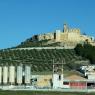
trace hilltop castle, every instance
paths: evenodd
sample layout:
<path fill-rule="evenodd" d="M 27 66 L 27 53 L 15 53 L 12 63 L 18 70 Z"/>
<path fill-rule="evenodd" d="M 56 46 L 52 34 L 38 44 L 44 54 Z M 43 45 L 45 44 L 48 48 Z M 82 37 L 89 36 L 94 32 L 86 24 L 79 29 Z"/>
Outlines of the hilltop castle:
<path fill-rule="evenodd" d="M 34 40 L 40 41 L 43 40 L 50 40 L 50 42 L 59 42 L 64 46 L 76 46 L 76 44 L 80 43 L 84 44 L 82 43 L 88 43 L 92 45 L 95 45 L 95 39 L 92 37 L 85 35 L 81 34 L 80 29 L 76 28 L 74 28 L 72 29 L 67 26 L 67 24 L 64 24 L 64 26 L 63 31 L 60 30 L 56 30 L 55 32 L 43 34 L 37 35 L 35 35 L 31 38 Z"/>

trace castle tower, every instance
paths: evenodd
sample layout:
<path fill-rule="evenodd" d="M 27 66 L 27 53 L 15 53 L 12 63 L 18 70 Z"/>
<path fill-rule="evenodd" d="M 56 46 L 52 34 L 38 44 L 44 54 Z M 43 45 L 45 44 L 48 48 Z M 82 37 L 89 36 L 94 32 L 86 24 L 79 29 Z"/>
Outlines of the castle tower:
<path fill-rule="evenodd" d="M 55 63 L 53 61 L 53 89 L 59 88 L 63 88 L 63 62 L 59 62 Z"/>
<path fill-rule="evenodd" d="M 54 38 L 56 42 L 60 42 L 61 31 L 60 30 L 56 30 L 55 33 Z"/>
<path fill-rule="evenodd" d="M 63 29 L 64 27 L 63 32 L 68 32 L 69 30 L 67 24 L 64 24 Z"/>

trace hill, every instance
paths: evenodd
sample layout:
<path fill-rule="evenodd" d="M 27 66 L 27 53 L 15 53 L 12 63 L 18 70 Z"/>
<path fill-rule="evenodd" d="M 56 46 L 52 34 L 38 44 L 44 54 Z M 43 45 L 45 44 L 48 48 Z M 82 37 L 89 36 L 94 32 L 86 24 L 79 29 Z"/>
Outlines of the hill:
<path fill-rule="evenodd" d="M 52 42 L 51 40 L 47 40 L 35 41 L 32 40 L 32 37 L 28 39 L 23 42 L 21 42 L 21 44 L 13 48 L 23 48 L 36 47 L 52 47 L 61 46 L 61 43 L 59 42 Z"/>
<path fill-rule="evenodd" d="M 81 46 L 75 46 L 80 43 L 83 45 L 84 44 L 89 44 L 94 46 L 95 42 L 95 39 L 86 35 L 81 34 L 80 29 L 73 28 L 75 29 L 67 28 L 69 27 L 65 24 L 64 23 L 64 27 L 63 31 L 57 30 L 55 32 L 51 33 L 41 34 L 32 36 L 32 37 L 27 39 L 19 45 L 15 47 L 7 49 L 0 50 L 0 64 L 10 64 L 14 65 L 21 64 L 31 64 L 32 66 L 32 72 L 52 72 L 52 66 L 53 62 L 60 62 L 64 61 L 65 63 L 63 67 L 64 67 L 64 71 L 69 71 L 78 70 L 81 65 L 87 65 L 95 62 L 95 58 L 93 52 L 94 50 L 95 52 L 95 48 L 89 48 L 89 46 L 86 46 L 86 48 L 82 49 Z M 91 51 L 91 55 L 89 52 L 89 54 L 85 53 L 89 51 L 90 53 Z M 90 49 L 87 49 L 88 48 Z M 85 55 L 87 56 L 84 56 Z M 89 57 L 90 56 L 92 57 Z"/>
<path fill-rule="evenodd" d="M 8 65 L 14 64 L 12 65 L 23 64 L 31 64 L 32 66 L 32 72 L 44 72 L 44 71 L 48 72 L 52 72 L 52 68 L 53 60 L 55 61 L 53 62 L 58 62 L 64 60 L 65 60 L 64 69 L 68 71 L 70 70 L 74 70 L 79 68 L 79 66 L 83 65 L 90 64 L 89 61 L 88 59 L 87 61 L 87 59 L 77 55 L 74 49 L 59 49 L 61 48 L 57 49 L 45 49 L 29 48 L 31 49 L 26 48 L 26 49 L 17 48 L 15 49 L 10 49 L 0 50 L 0 63 L 5 64 L 10 64 Z"/>

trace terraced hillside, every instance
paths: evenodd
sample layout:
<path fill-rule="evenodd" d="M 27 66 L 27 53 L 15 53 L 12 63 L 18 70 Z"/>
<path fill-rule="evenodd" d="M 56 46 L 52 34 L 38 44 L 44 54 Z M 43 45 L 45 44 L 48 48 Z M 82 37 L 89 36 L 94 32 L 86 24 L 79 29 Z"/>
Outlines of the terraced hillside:
<path fill-rule="evenodd" d="M 73 50 L 67 49 L 39 49 L 41 50 L 37 49 L 29 49 L 31 50 L 25 49 L 12 49 L 14 50 L 10 49 L 6 49 L 4 50 L 0 50 L 0 64 L 14 64 L 14 65 L 23 63 L 24 64 L 31 64 L 32 66 L 32 72 L 42 72 L 46 71 L 47 72 L 52 71 L 52 64 L 54 59 L 54 62 L 57 62 L 62 60 L 65 59 L 64 69 L 67 70 L 77 69 L 77 66 L 79 69 L 79 66 L 85 64 L 90 64 L 86 62 L 88 62 L 88 61 L 80 56 L 76 55 L 75 51 L 72 49 Z"/>

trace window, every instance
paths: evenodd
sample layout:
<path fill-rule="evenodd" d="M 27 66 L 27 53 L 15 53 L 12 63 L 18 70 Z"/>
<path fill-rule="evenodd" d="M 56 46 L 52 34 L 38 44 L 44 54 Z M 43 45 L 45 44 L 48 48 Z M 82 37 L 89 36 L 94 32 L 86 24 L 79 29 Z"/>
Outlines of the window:
<path fill-rule="evenodd" d="M 63 82 L 64 85 L 69 85 L 69 82 Z"/>
<path fill-rule="evenodd" d="M 61 75 L 59 75 L 59 80 L 61 80 Z"/>
<path fill-rule="evenodd" d="M 54 33 L 54 39 L 56 39 L 56 33 Z"/>

